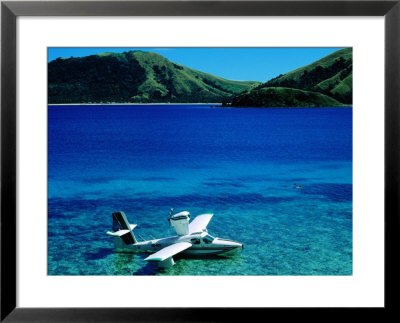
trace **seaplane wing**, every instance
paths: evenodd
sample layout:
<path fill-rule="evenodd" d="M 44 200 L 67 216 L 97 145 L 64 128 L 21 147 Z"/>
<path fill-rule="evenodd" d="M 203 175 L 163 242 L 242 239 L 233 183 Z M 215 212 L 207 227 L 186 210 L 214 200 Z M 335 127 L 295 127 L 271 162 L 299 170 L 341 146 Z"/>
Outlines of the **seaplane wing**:
<path fill-rule="evenodd" d="M 163 261 L 168 258 L 173 256 L 191 247 L 192 245 L 191 243 L 187 242 L 178 242 L 162 249 L 146 258 L 143 260 L 149 261 L 153 260 L 154 261 Z"/>
<path fill-rule="evenodd" d="M 205 230 L 213 215 L 214 214 L 204 214 L 197 216 L 189 225 L 189 234 L 196 232 L 201 232 Z"/>

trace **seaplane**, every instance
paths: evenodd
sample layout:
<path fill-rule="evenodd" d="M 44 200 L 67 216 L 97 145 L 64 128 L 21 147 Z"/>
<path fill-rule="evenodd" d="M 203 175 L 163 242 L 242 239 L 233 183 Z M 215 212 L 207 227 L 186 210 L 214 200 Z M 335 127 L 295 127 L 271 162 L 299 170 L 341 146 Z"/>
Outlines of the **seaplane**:
<path fill-rule="evenodd" d="M 190 218 L 190 212 L 184 211 L 174 214 L 171 208 L 170 215 L 168 220 L 171 227 L 175 229 L 177 235 L 158 239 L 138 241 L 133 231 L 137 226 L 137 224 L 129 224 L 125 213 L 121 211 L 112 213 L 113 225 L 113 231 L 108 231 L 107 235 L 114 237 L 114 242 L 115 252 L 134 252 L 153 253 L 143 260 L 158 262 L 158 266 L 162 268 L 167 268 L 172 267 L 175 263 L 173 257 L 178 254 L 197 255 L 220 255 L 224 256 L 233 254 L 243 249 L 243 244 L 232 240 L 219 238 L 211 236 L 207 230 L 207 226 L 214 214 L 204 214 L 196 216 L 189 224 Z"/>

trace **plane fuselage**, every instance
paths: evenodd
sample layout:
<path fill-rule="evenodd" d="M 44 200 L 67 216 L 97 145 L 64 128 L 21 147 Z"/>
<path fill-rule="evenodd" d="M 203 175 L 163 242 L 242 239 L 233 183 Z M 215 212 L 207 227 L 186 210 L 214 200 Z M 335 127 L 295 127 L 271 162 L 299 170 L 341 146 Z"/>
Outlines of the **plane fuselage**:
<path fill-rule="evenodd" d="M 241 243 L 231 240 L 211 237 L 207 232 L 198 232 L 187 235 L 174 236 L 151 240 L 142 241 L 132 244 L 127 245 L 125 244 L 121 244 L 119 239 L 114 240 L 116 244 L 115 249 L 118 252 L 156 252 L 170 245 L 182 242 L 188 242 L 192 244 L 192 246 L 182 252 L 182 254 L 193 255 L 228 255 L 236 252 L 242 249 L 243 245 Z"/>

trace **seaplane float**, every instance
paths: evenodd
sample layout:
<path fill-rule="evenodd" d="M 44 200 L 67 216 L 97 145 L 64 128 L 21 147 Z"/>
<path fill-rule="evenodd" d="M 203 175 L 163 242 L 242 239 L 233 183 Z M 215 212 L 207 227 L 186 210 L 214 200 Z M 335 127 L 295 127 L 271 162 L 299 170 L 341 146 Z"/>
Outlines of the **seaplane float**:
<path fill-rule="evenodd" d="M 178 254 L 197 255 L 230 255 L 239 251 L 243 248 L 243 244 L 232 240 L 219 238 L 211 236 L 207 230 L 207 226 L 214 214 L 204 214 L 196 216 L 189 224 L 190 218 L 190 213 L 185 211 L 174 214 L 171 208 L 170 216 L 168 220 L 170 224 L 176 231 L 176 235 L 159 239 L 139 241 L 133 232 L 137 225 L 135 224 L 129 224 L 125 213 L 121 211 L 112 213 L 113 225 L 113 232 L 108 231 L 107 235 L 114 237 L 115 252 L 136 252 L 153 253 L 143 260 L 148 261 L 157 261 L 159 267 L 164 268 L 172 267 L 175 263 L 173 257 Z"/>

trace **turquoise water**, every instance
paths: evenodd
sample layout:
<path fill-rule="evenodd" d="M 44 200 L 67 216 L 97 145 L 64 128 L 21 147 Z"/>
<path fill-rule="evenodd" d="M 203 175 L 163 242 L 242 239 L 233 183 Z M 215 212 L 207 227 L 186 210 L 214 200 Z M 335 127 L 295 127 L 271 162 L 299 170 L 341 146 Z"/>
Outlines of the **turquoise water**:
<path fill-rule="evenodd" d="M 204 106 L 48 106 L 48 275 L 352 275 L 352 109 L 323 108 L 319 109 L 235 109 Z M 111 212 L 123 210 L 131 223 L 138 223 L 135 233 L 146 239 L 164 237 L 174 234 L 167 221 L 171 207 L 177 212 L 187 210 L 194 216 L 203 213 L 215 213 L 207 229 L 212 235 L 235 240 L 244 244 L 244 250 L 231 257 L 175 257 L 176 265 L 168 269 L 158 269 L 156 264 L 144 262 L 145 254 L 116 254 L 113 250 L 113 239 L 105 234 L 112 226 Z"/>

